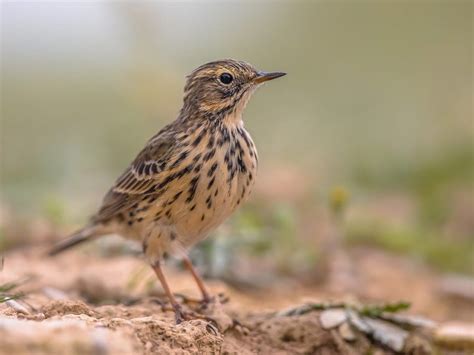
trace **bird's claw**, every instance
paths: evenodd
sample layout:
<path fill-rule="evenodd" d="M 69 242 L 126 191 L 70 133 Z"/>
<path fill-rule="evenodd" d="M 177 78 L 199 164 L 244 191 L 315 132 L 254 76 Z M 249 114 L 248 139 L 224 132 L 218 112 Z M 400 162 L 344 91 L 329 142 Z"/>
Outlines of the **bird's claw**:
<path fill-rule="evenodd" d="M 228 302 L 229 301 L 229 297 L 223 293 L 221 292 L 216 295 L 212 296 L 204 296 L 202 300 L 200 302 L 200 310 L 205 310 L 209 308 L 209 305 L 214 304 L 224 304 Z"/>
<path fill-rule="evenodd" d="M 175 320 L 177 325 L 182 323 L 183 321 L 187 321 L 195 319 L 199 319 L 204 320 L 210 323 L 212 327 L 219 329 L 218 328 L 218 322 L 214 319 L 210 317 L 191 311 L 184 311 L 180 305 L 176 303 L 173 307 L 175 315 Z"/>

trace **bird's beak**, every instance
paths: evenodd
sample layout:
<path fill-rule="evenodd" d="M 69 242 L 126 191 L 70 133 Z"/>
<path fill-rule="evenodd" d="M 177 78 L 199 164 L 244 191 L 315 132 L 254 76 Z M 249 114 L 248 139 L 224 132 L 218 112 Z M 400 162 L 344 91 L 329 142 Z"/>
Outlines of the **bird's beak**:
<path fill-rule="evenodd" d="M 258 84 L 271 80 L 272 80 L 283 76 L 287 74 L 283 72 L 258 72 L 257 76 L 253 79 L 253 82 Z"/>

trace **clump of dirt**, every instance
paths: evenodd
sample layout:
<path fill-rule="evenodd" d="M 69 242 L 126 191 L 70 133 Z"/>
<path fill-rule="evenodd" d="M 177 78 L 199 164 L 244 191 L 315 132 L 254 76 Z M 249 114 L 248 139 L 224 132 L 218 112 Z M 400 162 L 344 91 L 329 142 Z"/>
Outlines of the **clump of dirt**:
<path fill-rule="evenodd" d="M 265 354 L 273 353 L 277 350 L 282 353 L 315 354 L 344 354 L 351 349 L 363 352 L 363 349 L 357 344 L 343 344 L 340 340 L 336 333 L 322 329 L 319 320 L 319 313 L 311 313 L 299 316 L 281 317 L 268 316 L 263 319 L 252 319 L 254 328 L 254 334 L 246 340 L 249 348 L 256 353 Z M 239 348 L 230 348 L 230 353 L 237 350 Z"/>
<path fill-rule="evenodd" d="M 80 301 L 53 301 L 48 303 L 42 307 L 41 311 L 46 319 L 55 316 L 67 314 L 78 315 L 96 316 L 96 312 L 90 309 L 84 302 Z"/>

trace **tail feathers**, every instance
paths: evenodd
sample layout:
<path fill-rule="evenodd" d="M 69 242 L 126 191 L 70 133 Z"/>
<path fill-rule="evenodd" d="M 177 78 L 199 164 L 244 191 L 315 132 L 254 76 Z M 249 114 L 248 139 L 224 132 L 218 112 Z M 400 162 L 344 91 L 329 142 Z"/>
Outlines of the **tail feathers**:
<path fill-rule="evenodd" d="M 49 256 L 53 256 L 77 245 L 86 241 L 91 240 L 96 234 L 96 226 L 88 226 L 84 228 L 77 231 L 67 238 L 57 243 L 48 253 Z"/>

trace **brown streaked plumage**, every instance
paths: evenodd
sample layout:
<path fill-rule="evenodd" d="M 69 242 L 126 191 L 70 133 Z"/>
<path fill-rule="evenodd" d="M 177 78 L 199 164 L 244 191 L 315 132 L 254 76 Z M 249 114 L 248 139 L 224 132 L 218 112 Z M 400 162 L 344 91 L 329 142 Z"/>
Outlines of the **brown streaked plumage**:
<path fill-rule="evenodd" d="M 264 82 L 284 75 L 284 73 L 271 73 L 259 72 L 248 63 L 232 60 L 219 60 L 202 65 L 189 75 L 184 90 L 183 106 L 176 120 L 166 126 L 149 140 L 143 149 L 107 193 L 99 210 L 87 226 L 60 243 L 49 253 L 53 255 L 86 240 L 108 234 L 115 233 L 140 242 L 146 257 L 155 271 L 175 310 L 177 322 L 181 321 L 183 315 L 179 305 L 173 296 L 162 272 L 160 263 L 164 256 L 171 253 L 182 257 L 197 283 L 205 300 L 209 301 L 209 295 L 186 255 L 186 250 L 206 237 L 209 231 L 221 224 L 235 209 L 247 199 L 254 183 L 257 170 L 258 158 L 255 146 L 242 121 L 242 112 L 255 89 Z"/>

